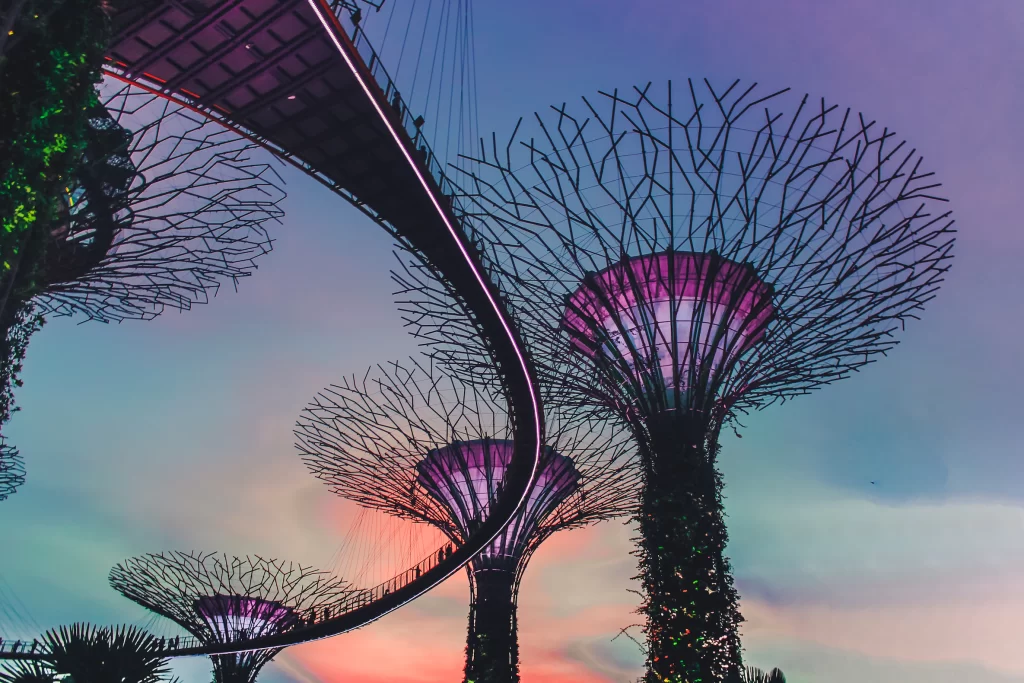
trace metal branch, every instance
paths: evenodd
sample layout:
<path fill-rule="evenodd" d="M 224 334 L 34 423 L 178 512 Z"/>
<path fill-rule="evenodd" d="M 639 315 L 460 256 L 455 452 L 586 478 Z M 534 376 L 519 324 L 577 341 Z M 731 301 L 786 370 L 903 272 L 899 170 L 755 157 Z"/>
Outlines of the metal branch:
<path fill-rule="evenodd" d="M 896 346 L 896 332 L 934 296 L 950 265 L 954 236 L 952 216 L 936 193 L 938 186 L 915 150 L 864 116 L 784 91 L 767 93 L 735 83 L 720 92 L 708 83 L 688 82 L 687 98 L 656 97 L 651 86 L 584 101 L 582 116 L 564 105 L 537 116 L 533 132 L 520 127 L 503 149 L 495 140 L 490 151 L 464 165 L 459 182 L 466 224 L 489 245 L 490 264 L 540 361 L 568 381 L 553 398 L 563 403 L 593 403 L 596 394 L 611 409 L 658 410 L 644 404 L 644 379 L 622 382 L 621 373 L 565 371 L 575 364 L 563 320 L 567 300 L 588 276 L 635 257 L 664 252 L 716 253 L 724 261 L 749 265 L 759 280 L 771 288 L 772 317 L 762 338 L 715 377 L 704 398 L 724 413 L 734 414 L 806 393 L 849 375 Z M 452 293 L 428 282 L 427 274 L 407 259 L 396 279 L 406 321 L 434 357 L 465 381 L 478 381 L 486 360 L 468 342 L 471 333 L 452 311 Z"/>
<path fill-rule="evenodd" d="M 348 583 L 329 574 L 299 564 L 254 556 L 242 558 L 213 553 L 169 552 L 131 558 L 114 567 L 109 574 L 110 585 L 123 595 L 146 608 L 177 623 L 205 644 L 239 642 L 287 631 L 329 616 L 333 607 L 337 612 L 359 592 Z M 254 681 L 261 667 L 279 653 L 281 647 L 213 657 L 215 670 L 240 676 L 229 680 Z"/>
<path fill-rule="evenodd" d="M 186 309 L 215 295 L 223 282 L 237 283 L 256 268 L 255 260 L 272 248 L 267 225 L 281 218 L 282 182 L 258 146 L 182 107 L 128 85 L 116 88 L 106 83 L 102 108 L 90 119 L 94 139 L 78 173 L 68 186 L 64 222 L 53 229 L 47 250 L 44 287 L 34 299 L 43 313 L 51 315 L 78 315 L 103 322 L 153 318 L 167 308 Z"/>
<path fill-rule="evenodd" d="M 296 426 L 297 449 L 310 470 L 334 492 L 361 505 L 407 519 L 431 523 L 446 533 L 454 542 L 461 543 L 464 532 L 452 517 L 452 513 L 424 485 L 418 467 L 429 453 L 459 442 L 500 441 L 510 439 L 511 431 L 508 416 L 493 394 L 453 379 L 432 363 L 411 359 L 407 364 L 393 363 L 372 369 L 361 377 L 353 376 L 322 391 L 303 413 Z M 549 449 L 570 459 L 581 477 L 579 488 L 542 519 L 530 540 L 527 555 L 545 538 L 555 531 L 632 513 L 640 475 L 633 463 L 632 443 L 621 432 L 590 415 L 555 410 L 547 415 Z"/>

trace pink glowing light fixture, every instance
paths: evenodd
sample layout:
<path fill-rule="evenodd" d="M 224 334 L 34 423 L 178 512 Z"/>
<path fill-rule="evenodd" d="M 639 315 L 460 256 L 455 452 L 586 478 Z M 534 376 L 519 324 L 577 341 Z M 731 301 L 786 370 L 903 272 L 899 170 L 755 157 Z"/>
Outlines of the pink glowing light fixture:
<path fill-rule="evenodd" d="M 279 603 L 246 596 L 230 595 L 202 596 L 195 601 L 194 609 L 209 627 L 219 642 L 232 642 L 285 632 L 299 625 L 300 620 L 294 610 Z"/>
<path fill-rule="evenodd" d="M 433 450 L 418 465 L 418 481 L 436 501 L 443 505 L 462 540 L 469 536 L 481 521 L 487 518 L 491 501 L 499 495 L 506 468 L 512 459 L 513 441 L 485 439 L 465 442 L 456 442 L 442 448 Z M 478 568 L 488 566 L 513 570 L 530 547 L 544 521 L 557 507 L 580 487 L 580 475 L 569 458 L 546 447 L 535 482 L 524 504 L 503 531 L 480 554 L 474 562 Z"/>
<path fill-rule="evenodd" d="M 711 384 L 723 373 L 727 373 L 743 355 L 764 337 L 766 327 L 773 315 L 771 287 L 762 282 L 752 267 L 731 262 L 713 253 L 665 252 L 657 254 L 630 258 L 597 273 L 588 275 L 581 286 L 569 297 L 561 324 L 569 333 L 575 350 L 592 358 L 602 358 L 625 374 L 631 375 L 646 389 L 656 386 L 686 394 L 693 386 Z"/>

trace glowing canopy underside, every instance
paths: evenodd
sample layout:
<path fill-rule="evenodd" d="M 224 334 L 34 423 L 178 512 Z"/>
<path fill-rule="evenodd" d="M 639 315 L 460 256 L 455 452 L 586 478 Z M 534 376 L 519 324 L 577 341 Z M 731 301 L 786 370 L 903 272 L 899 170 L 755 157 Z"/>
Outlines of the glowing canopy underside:
<path fill-rule="evenodd" d="M 738 359 L 764 337 L 765 329 L 773 314 L 772 292 L 751 267 L 731 262 L 713 253 L 667 252 L 630 258 L 588 277 L 568 299 L 561 326 L 570 333 L 573 349 L 592 358 L 603 359 L 625 374 L 626 369 L 646 391 L 656 386 L 671 393 L 688 391 L 699 384 L 705 386 L 732 368 Z"/>
<path fill-rule="evenodd" d="M 468 537 L 489 513 L 490 504 L 500 492 L 506 468 L 512 458 L 514 443 L 510 441 L 485 439 L 465 442 L 455 442 L 443 448 L 433 450 L 419 463 L 417 480 L 448 512 L 454 527 L 462 539 Z M 536 481 L 520 511 L 505 528 L 473 561 L 474 569 L 499 568 L 513 571 L 529 549 L 545 519 L 567 498 L 579 489 L 580 475 L 570 458 L 546 448 Z"/>
<path fill-rule="evenodd" d="M 285 632 L 299 625 L 300 619 L 293 609 L 279 603 L 246 596 L 228 595 L 203 596 L 196 600 L 194 607 L 196 612 L 210 628 L 218 642 L 232 642 Z"/>

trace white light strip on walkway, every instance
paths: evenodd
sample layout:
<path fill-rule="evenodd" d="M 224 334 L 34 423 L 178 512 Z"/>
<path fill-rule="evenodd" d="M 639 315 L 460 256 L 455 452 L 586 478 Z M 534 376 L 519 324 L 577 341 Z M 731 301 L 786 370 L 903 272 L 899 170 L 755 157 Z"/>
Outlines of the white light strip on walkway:
<path fill-rule="evenodd" d="M 373 94 L 339 40 L 331 23 L 323 13 L 325 8 L 321 0 L 307 0 L 310 6 L 324 27 L 335 46 L 395 141 L 454 240 L 492 306 L 513 346 L 529 389 L 535 419 L 536 429 L 535 437 L 537 445 L 529 481 L 512 515 L 517 514 L 525 501 L 530 488 L 535 480 L 541 452 L 540 413 L 537 397 L 522 349 L 517 345 L 515 336 L 500 307 L 489 290 L 484 278 L 475 265 L 470 255 L 448 217 L 431 190 L 428 183 Z M 403 606 L 419 595 L 419 593 L 378 616 L 375 620 Z M 460 569 L 461 565 L 443 577 L 442 582 Z M 501 533 L 500 529 L 484 545 L 494 540 Z"/>

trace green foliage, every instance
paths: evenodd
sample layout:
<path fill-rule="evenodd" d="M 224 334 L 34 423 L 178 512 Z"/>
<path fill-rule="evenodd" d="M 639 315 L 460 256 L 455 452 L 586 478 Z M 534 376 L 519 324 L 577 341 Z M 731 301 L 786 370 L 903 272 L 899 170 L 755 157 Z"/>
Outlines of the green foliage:
<path fill-rule="evenodd" d="M 8 420 L 13 409 L 12 389 L 20 385 L 19 374 L 29 336 L 43 324 L 32 308 L 29 299 L 39 291 L 40 272 L 45 256 L 46 238 L 60 219 L 64 189 L 87 144 L 89 109 L 98 103 L 96 89 L 108 33 L 108 21 L 100 0 L 29 0 L 13 5 L 22 11 L 3 19 L 14 27 L 4 37 L 0 65 L 0 150 L 0 325 L 3 331 L 0 365 L 0 428 Z"/>
<path fill-rule="evenodd" d="M 107 20 L 97 0 L 57 0 L 44 12 L 33 2 L 15 23 L 14 34 L 6 47 L 2 67 L 3 90 L 0 94 L 0 127 L 6 134 L 0 146 L 0 269 L 10 271 L 21 247 L 23 234 L 40 224 L 44 226 L 55 220 L 61 186 L 85 149 L 87 110 L 98 101 L 94 84 L 98 81 L 107 35 Z"/>
<path fill-rule="evenodd" d="M 21 303 L 4 326 L 4 336 L 0 340 L 0 426 L 8 421 L 12 413 L 19 409 L 15 407 L 13 392 L 15 387 L 21 387 L 23 383 L 19 377 L 31 335 L 45 324 L 44 318 L 35 312 L 34 305 L 29 301 Z"/>
<path fill-rule="evenodd" d="M 741 621 L 729 563 L 724 553 L 727 539 L 722 500 L 722 480 L 714 465 L 718 447 L 707 426 L 674 419 L 669 424 L 652 425 L 644 454 L 645 480 L 637 519 L 641 535 L 634 555 L 638 556 L 644 601 L 639 610 L 646 617 L 647 669 L 646 683 L 731 683 L 739 673 L 740 655 L 738 628 Z"/>
<path fill-rule="evenodd" d="M 170 670 L 168 659 L 160 654 L 159 641 L 154 635 L 133 626 L 102 627 L 86 624 L 76 624 L 49 631 L 43 635 L 47 663 L 59 674 L 71 676 L 75 683 L 158 683 L 166 680 Z"/>

